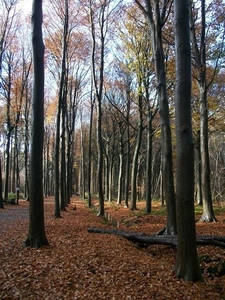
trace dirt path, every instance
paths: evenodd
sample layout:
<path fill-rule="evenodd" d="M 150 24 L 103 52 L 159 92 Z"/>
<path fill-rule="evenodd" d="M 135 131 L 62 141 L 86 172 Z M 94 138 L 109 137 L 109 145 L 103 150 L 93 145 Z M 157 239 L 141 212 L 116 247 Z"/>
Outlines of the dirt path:
<path fill-rule="evenodd" d="M 87 208 L 85 202 L 78 198 L 73 199 L 74 204 L 69 206 L 66 212 L 62 212 L 62 218 L 54 219 L 54 206 L 53 199 L 48 198 L 45 202 L 45 222 L 46 234 L 50 245 L 37 250 L 22 247 L 28 231 L 28 205 L 27 201 L 21 201 L 19 205 L 11 206 L 6 206 L 4 210 L 0 210 L 0 299 L 9 299 L 56 300 L 60 299 L 111 300 L 157 299 L 161 300 L 168 299 L 178 300 L 195 299 L 199 300 L 204 299 L 225 299 L 224 292 L 225 283 L 224 276 L 218 277 L 210 277 L 206 274 L 204 283 L 189 283 L 178 280 L 173 273 L 176 252 L 172 247 L 164 246 L 153 246 L 143 249 L 120 237 L 112 235 L 91 234 L 87 232 L 87 228 L 94 226 L 108 229 L 113 227 L 105 220 L 96 216 L 95 212 Z M 150 230 L 146 228 L 163 224 L 164 219 L 158 216 L 154 217 L 132 217 L 127 209 L 127 218 L 130 223 L 121 223 L 127 231 Z M 225 261 L 225 254 L 223 249 L 199 247 L 200 255 L 211 255 Z M 121 216 L 117 208 L 114 217 L 120 220 L 125 219 L 126 211 L 121 210 Z M 109 210 L 113 215 L 113 210 L 109 206 Z M 77 210 L 72 210 L 75 203 Z"/>
<path fill-rule="evenodd" d="M 13 220 L 26 219 L 28 218 L 29 211 L 29 207 L 27 202 L 27 206 L 24 202 L 23 205 L 5 205 L 3 210 L 1 210 L 0 221 L 0 227 L 4 224 L 6 221 L 9 226 L 11 224 Z"/>

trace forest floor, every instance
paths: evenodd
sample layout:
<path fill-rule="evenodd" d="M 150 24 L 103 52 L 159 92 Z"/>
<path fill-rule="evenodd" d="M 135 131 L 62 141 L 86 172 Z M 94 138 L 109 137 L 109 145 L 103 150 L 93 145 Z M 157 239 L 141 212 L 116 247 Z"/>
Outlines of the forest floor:
<path fill-rule="evenodd" d="M 177 278 L 174 273 L 174 267 L 176 255 L 176 247 L 161 245 L 150 245 L 143 248 L 117 235 L 88 233 L 87 228 L 96 227 L 104 229 L 114 229 L 116 225 L 119 229 L 131 232 L 144 233 L 148 235 L 157 233 L 165 225 L 165 215 L 162 208 L 156 203 L 153 208 L 153 215 L 146 215 L 142 212 L 143 202 L 138 202 L 138 211 L 131 211 L 115 204 L 106 204 L 106 210 L 113 218 L 112 223 L 101 217 L 96 216 L 96 211 L 87 207 L 85 201 L 77 197 L 72 199 L 72 203 L 68 206 L 67 211 L 61 212 L 62 218 L 54 219 L 54 199 L 49 197 L 45 201 L 45 225 L 49 246 L 45 246 L 37 250 L 22 246 L 28 232 L 28 201 L 20 200 L 19 205 L 5 205 L 5 209 L 0 209 L 0 299 L 30 299 L 34 300 L 43 299 L 81 299 L 90 300 L 106 299 L 116 300 L 155 299 L 192 300 L 209 299 L 213 300 L 225 299 L 225 249 L 212 246 L 199 246 L 198 251 L 204 282 L 186 282 Z M 218 222 L 209 224 L 196 224 L 198 233 L 203 234 L 225 235 L 225 212 L 222 210 L 217 213 Z"/>

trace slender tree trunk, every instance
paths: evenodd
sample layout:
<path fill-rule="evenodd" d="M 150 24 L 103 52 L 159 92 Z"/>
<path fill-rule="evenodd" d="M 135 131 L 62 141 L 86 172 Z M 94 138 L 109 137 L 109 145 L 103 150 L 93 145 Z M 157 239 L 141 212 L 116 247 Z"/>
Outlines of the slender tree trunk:
<path fill-rule="evenodd" d="M 29 193 L 29 184 L 28 180 L 29 176 L 29 172 L 28 168 L 29 162 L 29 123 L 30 105 L 30 99 L 28 95 L 28 85 L 26 85 L 26 90 L 25 109 L 25 113 L 24 111 L 25 119 L 25 132 L 24 151 L 24 156 L 25 174 L 25 180 L 24 185 L 25 183 L 24 197 L 28 199 Z"/>
<path fill-rule="evenodd" d="M 72 186 L 73 182 L 72 177 L 72 171 L 73 167 L 72 158 L 72 147 L 73 143 L 72 141 L 72 137 L 70 133 L 71 132 L 68 132 L 67 139 L 67 201 L 68 205 L 70 203 L 70 199 L 72 196 Z"/>
<path fill-rule="evenodd" d="M 60 218 L 61 217 L 60 212 L 60 200 L 59 190 L 60 182 L 59 177 L 60 179 L 59 164 L 59 158 L 60 136 L 60 122 L 61 108 L 61 104 L 59 101 L 58 106 L 57 116 L 56 123 L 55 144 L 54 155 L 54 193 L 55 209 L 54 214 L 56 218 Z"/>
<path fill-rule="evenodd" d="M 176 190 L 177 206 L 178 242 L 176 264 L 176 275 L 179 277 L 189 281 L 197 281 L 202 280 L 198 259 L 197 251 L 196 238 L 195 218 L 194 211 L 194 146 L 192 132 L 191 109 L 191 53 L 190 44 L 189 21 L 189 8 L 190 4 L 189 0 L 175 0 L 175 14 L 174 18 L 176 59 L 176 80 L 175 103 L 175 117 L 176 129 L 177 151 L 177 186 Z"/>
<path fill-rule="evenodd" d="M 91 202 L 91 178 L 92 162 L 91 157 L 92 145 L 91 140 L 92 142 L 92 133 L 93 119 L 94 101 L 91 95 L 91 106 L 90 123 L 89 133 L 88 150 L 88 179 L 87 177 L 88 185 L 88 207 L 91 207 L 92 203 Z"/>
<path fill-rule="evenodd" d="M 45 232 L 44 219 L 43 183 L 43 151 L 44 129 L 44 47 L 42 35 L 42 0 L 33 0 L 32 17 L 32 38 L 33 60 L 33 67 L 34 73 L 32 106 L 33 110 L 32 119 L 31 152 L 30 159 L 30 185 L 29 198 L 30 202 L 29 209 L 29 229 L 28 236 L 25 242 L 25 245 L 37 248 L 48 244 Z"/>
<path fill-rule="evenodd" d="M 103 180 L 103 152 L 102 129 L 102 100 L 103 88 L 104 66 L 105 44 L 105 23 L 106 21 L 105 16 L 105 12 L 107 4 L 105 0 L 102 5 L 101 10 L 99 15 L 100 35 L 100 53 L 97 54 L 100 55 L 99 69 L 100 67 L 99 73 L 99 77 L 97 80 L 96 59 L 97 55 L 96 54 L 96 34 L 94 20 L 94 13 L 93 9 L 90 3 L 90 20 L 92 40 L 92 77 L 96 100 L 97 116 L 97 137 L 98 159 L 98 164 L 97 177 L 98 185 L 99 207 L 99 211 L 98 216 L 104 216 L 104 203 Z"/>
<path fill-rule="evenodd" d="M 205 21 L 205 0 L 201 0 L 201 14 L 202 18 L 201 27 L 201 36 L 200 47 L 198 46 L 197 41 L 195 30 L 195 25 L 194 23 L 191 8 L 190 11 L 191 37 L 192 39 L 193 51 L 196 65 L 198 73 L 198 81 L 197 79 L 199 89 L 200 119 L 200 145 L 201 167 L 201 192 L 202 196 L 203 208 L 203 212 L 200 221 L 207 222 L 212 222 L 217 221 L 214 215 L 213 207 L 212 202 L 210 166 L 209 154 L 208 143 L 208 117 L 207 96 L 206 73 L 206 69 L 205 30 L 206 26 Z"/>
<path fill-rule="evenodd" d="M 11 131 L 7 133 L 7 139 L 6 150 L 5 154 L 6 156 L 5 173 L 5 182 L 4 195 L 4 199 L 8 199 L 9 185 L 9 177 L 10 161 L 10 151 L 11 135 Z"/>
<path fill-rule="evenodd" d="M 158 0 L 154 1 L 153 6 L 150 0 L 145 0 L 146 9 L 143 8 L 138 0 L 135 0 L 138 4 L 144 11 L 148 21 L 151 34 L 152 46 L 155 65 L 156 74 L 158 90 L 159 104 L 160 123 L 161 129 L 162 161 L 162 182 L 166 200 L 167 218 L 165 231 L 164 229 L 163 233 L 171 235 L 176 234 L 177 230 L 176 217 L 176 209 L 173 174 L 172 151 L 171 131 L 170 124 L 170 118 L 168 100 L 166 80 L 166 73 L 163 48 L 162 29 L 164 20 L 160 12 L 167 8 L 163 6 L 160 11 Z M 167 5 L 170 3 L 165 1 L 163 5 Z"/>
<path fill-rule="evenodd" d="M 104 216 L 104 202 L 103 183 L 103 152 L 102 133 L 101 125 L 102 123 L 102 119 L 101 104 L 100 99 L 98 99 L 97 104 L 97 111 L 98 117 L 97 124 L 97 128 L 98 154 L 98 169 L 97 173 L 98 185 L 99 205 L 99 211 L 98 215 L 100 216 Z"/>
<path fill-rule="evenodd" d="M 200 221 L 207 222 L 214 222 L 218 220 L 215 217 L 212 203 L 211 184 L 211 174 L 209 157 L 208 140 L 208 114 L 207 103 L 206 88 L 202 86 L 200 89 L 201 90 L 200 95 L 200 144 L 201 166 L 201 189 L 203 208 L 202 217 L 201 215 Z M 205 77 L 205 73 L 201 75 Z"/>
<path fill-rule="evenodd" d="M 142 124 L 143 120 L 142 119 L 142 96 L 139 96 L 139 111 L 138 130 L 136 144 L 133 157 L 132 169 L 131 178 L 131 205 L 130 209 L 132 210 L 136 210 L 137 209 L 136 205 L 137 197 L 137 185 L 138 165 L 138 157 L 141 144 L 142 134 L 142 129 L 143 131 Z"/>
<path fill-rule="evenodd" d="M 3 192 L 2 187 L 2 168 L 1 157 L 0 160 L 0 208 L 3 209 L 4 209 L 3 200 L 3 195 L 2 197 Z"/>
<path fill-rule="evenodd" d="M 195 166 L 196 180 L 196 201 L 198 205 L 202 205 L 202 196 L 201 179 L 201 161 L 200 144 L 200 132 L 198 132 L 197 140 L 195 144 L 196 144 L 195 151 L 195 160 L 196 168 Z"/>
<path fill-rule="evenodd" d="M 151 209 L 152 185 L 152 137 L 153 133 L 152 124 L 152 115 L 150 105 L 148 108 L 148 118 L 147 116 L 148 122 L 147 143 L 147 152 L 146 171 L 146 213 L 151 213 Z"/>
<path fill-rule="evenodd" d="M 65 129 L 66 105 L 66 92 L 64 91 L 63 95 L 62 108 L 61 131 L 61 158 L 60 163 L 61 161 L 60 174 L 60 192 L 61 206 L 61 210 L 65 211 L 66 209 L 66 198 L 67 200 L 66 193 L 66 149 L 66 139 L 65 135 L 66 129 Z M 65 85 L 67 84 L 65 83 L 64 83 Z"/>
<path fill-rule="evenodd" d="M 118 190 L 117 203 L 118 205 L 121 204 L 122 200 L 122 184 L 123 176 L 122 178 L 123 170 L 123 154 L 124 153 L 120 153 L 119 158 L 119 170 L 118 185 Z M 122 148 L 121 151 L 122 152 Z"/>
<path fill-rule="evenodd" d="M 84 133 L 84 129 L 82 125 L 82 118 L 81 120 L 81 184 L 80 182 L 81 188 L 80 186 L 81 192 L 81 196 L 84 200 L 86 198 L 85 193 L 85 184 L 86 180 L 85 169 L 85 155 L 84 138 L 85 138 Z"/>
<path fill-rule="evenodd" d="M 104 166 L 105 172 L 105 200 L 109 200 L 109 175 L 110 167 L 109 150 L 109 138 L 107 138 L 105 149 L 105 157 L 104 162 L 105 162 Z"/>
<path fill-rule="evenodd" d="M 65 13 L 64 20 L 63 43 L 61 67 L 59 94 L 58 105 L 57 119 L 56 130 L 55 155 L 55 193 L 55 217 L 60 217 L 60 208 L 59 210 L 60 203 L 59 199 L 61 195 L 61 209 L 64 210 L 65 206 L 64 202 L 65 200 L 65 192 L 64 188 L 65 178 L 65 174 L 62 174 L 63 171 L 65 171 L 65 164 L 61 162 L 61 168 L 63 164 L 64 170 L 59 170 L 59 165 L 60 167 L 59 161 L 60 153 L 59 155 L 60 143 L 60 122 L 65 122 L 65 113 L 63 105 L 65 105 L 66 90 L 65 86 L 66 82 L 66 59 L 67 47 L 68 25 L 68 0 L 65 0 Z M 65 130 L 62 138 L 62 143 L 65 138 Z M 65 144 L 60 147 L 65 150 Z M 62 128 L 65 129 L 65 123 Z M 60 118 L 62 113 L 62 120 Z M 65 151 L 64 153 L 64 158 L 65 160 Z M 62 190 L 64 191 L 60 190 L 60 186 Z M 61 157 L 62 160 L 62 154 Z M 60 176 L 61 173 L 61 178 Z"/>
<path fill-rule="evenodd" d="M 126 119 L 127 123 L 126 138 L 127 138 L 126 155 L 126 167 L 125 184 L 125 200 L 124 207 L 127 208 L 128 208 L 129 204 L 128 205 L 129 200 L 129 196 L 130 178 L 130 160 L 131 162 L 130 153 L 130 133 L 129 122 L 130 104 L 130 91 L 127 91 L 127 101 L 128 99 L 127 108 L 127 115 Z"/>
<path fill-rule="evenodd" d="M 110 165 L 109 172 L 109 197 L 108 201 L 111 202 L 112 202 L 112 198 L 113 186 L 113 164 L 114 166 L 113 162 L 113 160 Z"/>

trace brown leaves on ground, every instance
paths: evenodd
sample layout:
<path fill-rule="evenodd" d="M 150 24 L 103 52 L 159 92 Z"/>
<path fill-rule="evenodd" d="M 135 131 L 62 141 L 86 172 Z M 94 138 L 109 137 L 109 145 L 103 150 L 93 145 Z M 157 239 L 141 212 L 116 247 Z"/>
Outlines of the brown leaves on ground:
<path fill-rule="evenodd" d="M 50 246 L 45 246 L 38 250 L 22 247 L 28 231 L 28 202 L 21 200 L 19 205 L 6 205 L 4 210 L 0 210 L 0 299 L 95 299 L 128 300 L 139 299 L 197 299 L 225 299 L 225 250 L 216 247 L 206 246 L 197 247 L 205 282 L 197 283 L 185 282 L 176 278 L 173 269 L 177 250 L 169 246 L 150 246 L 143 248 L 118 236 L 101 234 L 93 234 L 86 232 L 89 227 L 111 228 L 114 226 L 95 214 L 94 210 L 87 208 L 85 202 L 75 197 L 66 212 L 61 212 L 62 218 L 54 219 L 54 200 L 48 197 L 45 201 L 45 219 L 46 233 Z M 165 216 L 141 215 L 119 206 L 106 205 L 106 210 L 113 218 L 113 222 L 118 220 L 120 229 L 135 232 L 143 232 L 147 234 L 153 234 L 160 230 L 165 224 Z M 225 226 L 223 222 L 225 215 L 220 215 L 220 223 L 204 224 L 197 224 L 198 233 L 225 235 Z"/>

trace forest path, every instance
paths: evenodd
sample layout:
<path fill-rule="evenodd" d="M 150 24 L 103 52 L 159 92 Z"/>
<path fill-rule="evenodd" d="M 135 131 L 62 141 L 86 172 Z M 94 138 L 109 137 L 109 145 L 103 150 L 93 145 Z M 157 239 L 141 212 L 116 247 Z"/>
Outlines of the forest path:
<path fill-rule="evenodd" d="M 161 300 L 212 299 L 216 300 L 225 299 L 225 276 L 219 277 L 210 277 L 205 273 L 205 283 L 188 283 L 177 279 L 173 272 L 176 254 L 174 249 L 169 246 L 153 245 L 146 248 L 141 248 L 121 237 L 113 235 L 88 233 L 87 228 L 96 227 L 110 230 L 113 226 L 103 218 L 96 216 L 96 212 L 92 209 L 87 208 L 86 202 L 77 197 L 73 198 L 66 211 L 61 212 L 62 218 L 55 219 L 54 214 L 54 199 L 50 197 L 45 199 L 45 230 L 50 245 L 42 247 L 38 250 L 23 246 L 28 230 L 29 203 L 22 199 L 19 205 L 6 205 L 4 209 L 0 209 L 0 299 L 45 300 L 67 299 L 89 300 L 131 300 L 156 299 Z M 120 223 L 128 231 L 146 230 L 148 234 L 155 225 L 161 227 L 164 222 L 164 217 L 156 216 L 133 216 L 129 210 L 124 210 L 121 206 L 121 216 L 119 212 L 120 208 L 113 207 L 112 203 L 107 209 L 116 219 L 129 221 Z M 213 247 L 200 247 L 199 251 L 201 256 L 205 255 L 225 262 L 225 250 Z M 224 231 L 223 223 L 219 228 Z"/>

